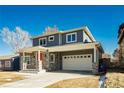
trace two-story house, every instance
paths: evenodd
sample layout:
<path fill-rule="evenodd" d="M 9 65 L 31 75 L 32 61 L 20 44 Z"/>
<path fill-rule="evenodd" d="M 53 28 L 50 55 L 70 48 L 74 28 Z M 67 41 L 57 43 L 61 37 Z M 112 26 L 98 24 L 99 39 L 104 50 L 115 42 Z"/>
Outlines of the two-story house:
<path fill-rule="evenodd" d="M 48 31 L 41 35 L 40 36 L 32 37 L 33 46 L 28 48 L 25 48 L 20 50 L 21 62 L 21 70 L 24 71 L 34 71 L 41 72 L 45 70 L 47 71 L 66 70 L 76 70 L 87 71 L 91 71 L 95 73 L 99 72 L 98 71 L 99 60 L 102 56 L 102 54 L 104 51 L 100 43 L 96 41 L 91 33 L 88 28 L 88 27 L 85 26 L 85 27 L 78 28 L 65 31 L 58 31 L 54 29 L 47 29 Z M 49 31 L 51 30 L 53 30 L 53 31 Z"/>
<path fill-rule="evenodd" d="M 120 67 L 124 68 L 124 23 L 120 25 L 118 32 L 118 41 L 119 47 L 117 52 L 119 53 L 119 57 Z"/>

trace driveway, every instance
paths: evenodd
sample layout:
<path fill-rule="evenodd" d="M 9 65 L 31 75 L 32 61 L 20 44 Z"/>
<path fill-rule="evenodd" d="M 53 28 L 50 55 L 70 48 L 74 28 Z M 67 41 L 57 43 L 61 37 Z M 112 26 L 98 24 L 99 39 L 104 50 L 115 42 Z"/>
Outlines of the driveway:
<path fill-rule="evenodd" d="M 59 71 L 55 72 L 47 72 L 39 74 L 32 74 L 30 75 L 29 73 L 27 79 L 18 81 L 16 82 L 5 84 L 0 86 L 0 87 L 13 88 L 36 88 L 41 87 L 39 88 L 45 87 L 56 82 L 66 79 L 76 78 L 85 77 L 93 76 L 90 74 L 87 73 L 89 72 L 82 72 L 68 71 L 70 72 L 66 71 Z"/>

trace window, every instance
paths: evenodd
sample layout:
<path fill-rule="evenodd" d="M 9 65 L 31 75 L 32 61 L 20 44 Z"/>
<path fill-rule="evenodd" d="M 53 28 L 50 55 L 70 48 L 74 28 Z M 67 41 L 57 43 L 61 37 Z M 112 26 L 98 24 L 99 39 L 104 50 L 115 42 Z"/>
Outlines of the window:
<path fill-rule="evenodd" d="M 75 41 L 76 39 L 76 35 L 74 34 L 72 34 L 72 41 Z"/>
<path fill-rule="evenodd" d="M 66 35 L 66 43 L 76 42 L 77 40 L 77 33 L 76 32 L 74 33 L 70 33 Z"/>
<path fill-rule="evenodd" d="M 83 56 L 80 57 L 83 58 Z"/>
<path fill-rule="evenodd" d="M 50 63 L 54 63 L 55 61 L 55 55 L 54 54 L 50 54 Z"/>
<path fill-rule="evenodd" d="M 71 42 L 71 35 L 68 35 L 67 37 L 67 41 L 70 42 Z"/>
<path fill-rule="evenodd" d="M 88 55 L 88 58 L 90 58 L 90 55 Z"/>
<path fill-rule="evenodd" d="M 39 39 L 39 45 L 44 46 L 46 46 L 47 42 L 47 39 L 46 38 L 43 38 Z"/>
<path fill-rule="evenodd" d="M 54 36 L 49 36 L 49 41 L 54 41 Z"/>
<path fill-rule="evenodd" d="M 11 67 L 11 62 L 9 61 L 5 61 L 5 67 Z"/>
<path fill-rule="evenodd" d="M 27 64 L 31 64 L 30 63 L 31 59 L 30 61 L 30 56 L 25 56 L 25 61 Z"/>

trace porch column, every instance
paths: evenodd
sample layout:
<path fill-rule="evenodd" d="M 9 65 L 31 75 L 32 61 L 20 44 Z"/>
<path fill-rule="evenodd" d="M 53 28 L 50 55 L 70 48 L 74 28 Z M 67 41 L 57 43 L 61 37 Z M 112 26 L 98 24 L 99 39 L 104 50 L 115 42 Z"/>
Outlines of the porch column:
<path fill-rule="evenodd" d="M 94 48 L 94 63 L 96 63 L 96 56 L 97 58 L 96 53 L 96 48 Z"/>
<path fill-rule="evenodd" d="M 22 61 L 23 67 L 22 65 L 22 70 L 26 70 L 27 68 L 27 63 L 25 61 L 25 52 L 23 52 L 23 56 L 22 60 L 24 61 Z"/>
<path fill-rule="evenodd" d="M 43 70 L 42 69 L 42 60 L 39 59 L 41 59 L 40 56 L 40 52 L 42 51 L 38 50 L 38 63 L 39 71 Z"/>
<path fill-rule="evenodd" d="M 92 72 L 95 74 L 99 73 L 98 72 L 98 67 L 97 54 L 97 50 L 95 46 L 94 49 L 94 58 L 92 66 Z"/>

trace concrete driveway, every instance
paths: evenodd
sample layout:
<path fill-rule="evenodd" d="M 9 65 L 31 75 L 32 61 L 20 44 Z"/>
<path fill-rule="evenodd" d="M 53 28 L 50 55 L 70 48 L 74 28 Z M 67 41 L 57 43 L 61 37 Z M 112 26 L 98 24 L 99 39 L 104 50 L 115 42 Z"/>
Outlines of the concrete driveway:
<path fill-rule="evenodd" d="M 56 72 L 47 72 L 39 74 L 28 74 L 28 79 L 22 80 L 15 82 L 2 85 L 0 87 L 13 88 L 36 88 L 41 87 L 39 88 L 45 87 L 49 85 L 59 81 L 61 80 L 75 78 L 85 77 L 94 76 L 87 72 L 82 72 L 68 71 L 58 71 Z"/>

